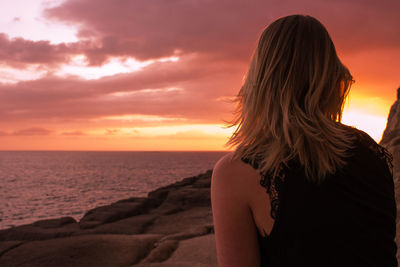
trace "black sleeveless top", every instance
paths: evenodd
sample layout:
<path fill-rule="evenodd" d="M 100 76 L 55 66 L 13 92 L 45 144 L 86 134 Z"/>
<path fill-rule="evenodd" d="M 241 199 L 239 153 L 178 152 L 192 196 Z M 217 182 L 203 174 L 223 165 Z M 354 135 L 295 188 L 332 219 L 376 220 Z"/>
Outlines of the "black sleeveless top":
<path fill-rule="evenodd" d="M 275 220 L 270 236 L 262 237 L 257 231 L 260 248 L 261 266 L 270 267 L 282 266 L 299 267 L 313 266 L 326 267 L 354 267 L 358 266 L 367 267 L 398 267 L 396 258 L 397 246 L 395 242 L 397 209 L 395 200 L 392 164 L 392 156 L 386 149 L 379 145 L 365 132 L 349 126 L 345 126 L 357 136 L 357 140 L 353 155 L 349 159 L 348 165 L 341 170 L 332 175 L 327 176 L 326 180 L 319 186 L 306 180 L 302 167 L 295 163 L 288 166 L 282 166 L 280 174 L 272 179 L 267 175 L 262 174 L 260 184 L 266 188 L 271 200 L 271 215 Z M 258 164 L 242 157 L 243 161 L 258 169 Z"/>

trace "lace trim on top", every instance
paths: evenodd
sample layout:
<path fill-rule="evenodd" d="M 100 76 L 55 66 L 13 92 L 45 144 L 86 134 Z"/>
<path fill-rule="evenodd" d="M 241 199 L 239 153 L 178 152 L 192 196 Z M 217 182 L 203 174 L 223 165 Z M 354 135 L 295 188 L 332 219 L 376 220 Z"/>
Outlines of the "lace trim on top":
<path fill-rule="evenodd" d="M 270 195 L 271 205 L 271 217 L 275 220 L 276 220 L 278 213 L 280 205 L 281 194 L 285 180 L 286 175 L 284 169 L 281 164 L 279 168 L 279 172 L 278 175 L 269 179 L 270 175 L 263 173 L 261 173 L 262 177 L 259 184 L 266 188 L 266 192 Z"/>
<path fill-rule="evenodd" d="M 260 181 L 260 185 L 266 188 L 266 192 L 269 194 L 270 198 L 271 206 L 271 210 L 270 214 L 273 219 L 276 220 L 279 210 L 280 204 L 281 194 L 285 180 L 286 173 L 282 163 L 279 168 L 279 172 L 277 176 L 273 177 L 266 173 L 260 172 L 261 177 Z M 249 159 L 245 158 L 242 158 L 242 162 L 243 161 L 253 166 L 253 168 L 258 169 L 259 165 L 258 162 L 251 163 Z"/>
<path fill-rule="evenodd" d="M 281 194 L 285 180 L 286 174 L 286 167 L 285 169 L 282 163 L 279 168 L 279 172 L 277 176 L 273 177 L 269 173 L 260 172 L 261 177 L 260 181 L 260 185 L 266 188 L 266 192 L 269 194 L 271 202 L 271 217 L 276 220 L 279 210 L 280 206 Z M 358 137 L 358 141 L 367 144 L 368 148 L 372 150 L 377 156 L 381 160 L 387 164 L 389 170 L 392 177 L 393 177 L 393 157 L 391 153 L 385 148 L 377 143 L 366 133 L 353 127 L 345 125 L 347 127 L 351 128 L 359 138 Z M 257 161 L 252 162 L 246 158 L 242 158 L 243 161 L 251 165 L 256 169 L 258 169 L 259 165 Z"/>
<path fill-rule="evenodd" d="M 367 144 L 368 148 L 374 152 L 381 161 L 387 164 L 389 170 L 392 177 L 393 177 L 393 155 L 384 147 L 376 143 L 374 139 L 373 139 L 366 133 L 362 131 L 352 127 L 348 126 L 349 127 L 355 131 L 359 138 L 360 142 Z"/>

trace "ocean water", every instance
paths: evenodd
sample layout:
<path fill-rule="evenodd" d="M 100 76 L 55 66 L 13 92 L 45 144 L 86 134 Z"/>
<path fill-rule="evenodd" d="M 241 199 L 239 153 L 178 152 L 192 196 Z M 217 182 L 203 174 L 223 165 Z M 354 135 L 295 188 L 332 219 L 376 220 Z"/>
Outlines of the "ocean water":
<path fill-rule="evenodd" d="M 159 187 L 164 186 L 187 177 L 198 175 L 212 168 L 219 158 L 228 152 L 91 152 L 69 151 L 0 151 L 0 229 L 34 222 L 38 220 L 70 216 L 78 220 L 90 209 L 102 205 L 106 205 L 125 198 L 134 197 L 146 197 L 147 193 Z"/>

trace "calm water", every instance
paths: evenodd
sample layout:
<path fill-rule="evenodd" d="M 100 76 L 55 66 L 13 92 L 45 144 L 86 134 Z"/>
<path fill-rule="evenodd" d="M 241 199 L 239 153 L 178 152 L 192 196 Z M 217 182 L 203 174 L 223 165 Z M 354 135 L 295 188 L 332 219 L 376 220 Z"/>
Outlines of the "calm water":
<path fill-rule="evenodd" d="M 95 152 L 13 151 L 0 151 L 0 229 L 33 222 L 37 220 L 67 216 L 71 216 L 79 220 L 86 211 L 97 206 L 109 204 L 118 200 L 131 197 L 145 197 L 149 191 L 190 176 L 194 176 L 212 168 L 218 159 L 227 152 Z"/>

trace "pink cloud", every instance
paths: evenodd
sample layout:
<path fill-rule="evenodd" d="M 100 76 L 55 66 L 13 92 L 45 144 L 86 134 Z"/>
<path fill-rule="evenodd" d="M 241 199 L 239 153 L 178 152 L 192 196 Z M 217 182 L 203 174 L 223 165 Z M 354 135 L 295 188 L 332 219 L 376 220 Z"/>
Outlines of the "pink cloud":
<path fill-rule="evenodd" d="M 61 122 L 65 120 L 84 119 L 131 114 L 138 114 L 177 117 L 181 117 L 196 121 L 217 120 L 216 114 L 226 111 L 229 106 L 221 101 L 212 100 L 224 95 L 231 94 L 238 89 L 243 69 L 241 65 L 223 64 L 206 65 L 200 57 L 183 57 L 179 62 L 165 62 L 151 65 L 140 71 L 129 74 L 122 74 L 95 80 L 84 80 L 71 77 L 63 78 L 48 76 L 39 80 L 21 82 L 13 85 L 7 84 L 0 85 L 0 118 L 5 122 L 29 120 L 36 123 L 58 120 Z M 115 96 L 111 94 L 125 92 L 129 93 L 121 96 Z M 146 89 L 159 89 L 154 93 Z M 179 90 L 167 90 L 174 86 Z"/>

